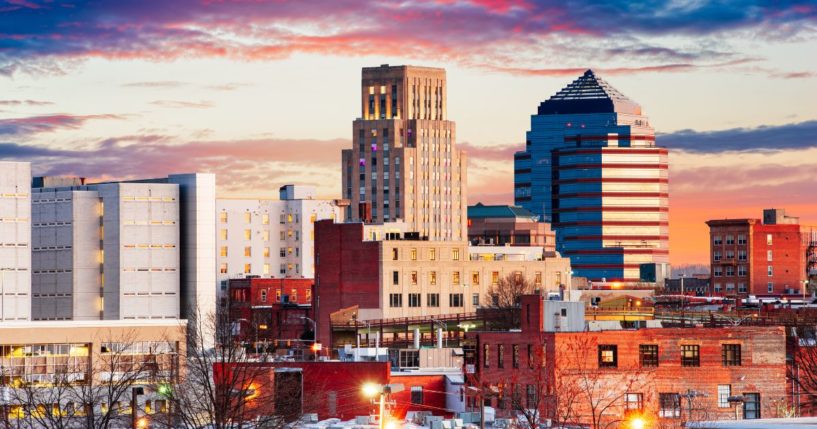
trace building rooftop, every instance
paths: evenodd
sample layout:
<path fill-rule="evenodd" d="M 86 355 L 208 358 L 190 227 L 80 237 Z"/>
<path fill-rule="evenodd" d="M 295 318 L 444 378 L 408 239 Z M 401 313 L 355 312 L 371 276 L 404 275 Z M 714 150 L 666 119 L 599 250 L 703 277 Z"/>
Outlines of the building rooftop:
<path fill-rule="evenodd" d="M 469 206 L 467 210 L 467 218 L 517 218 L 519 217 L 537 219 L 539 217 L 523 207 L 507 205 L 484 205 L 480 203 L 475 204 L 477 205 Z"/>
<path fill-rule="evenodd" d="M 538 106 L 538 115 L 559 114 L 617 113 L 641 115 L 641 107 L 614 88 L 591 70 L 589 68 L 585 73 L 544 102 Z"/>

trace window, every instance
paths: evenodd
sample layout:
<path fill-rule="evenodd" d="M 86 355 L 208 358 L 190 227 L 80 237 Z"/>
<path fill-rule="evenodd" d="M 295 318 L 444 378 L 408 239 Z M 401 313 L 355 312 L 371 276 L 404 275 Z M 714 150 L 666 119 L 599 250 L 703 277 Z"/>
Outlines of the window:
<path fill-rule="evenodd" d="M 265 225 L 269 225 L 270 217 L 269 219 L 269 214 L 263 214 L 262 217 L 262 224 Z"/>
<path fill-rule="evenodd" d="M 244 267 L 244 273 L 247 274 L 251 273 L 251 264 L 245 264 Z"/>
<path fill-rule="evenodd" d="M 739 245 L 743 245 L 747 244 L 747 238 L 745 234 L 741 234 L 737 236 L 737 240 Z"/>
<path fill-rule="evenodd" d="M 398 307 L 402 307 L 402 294 L 396 294 L 392 293 L 394 294 L 390 294 L 390 307 L 396 308 Z"/>
<path fill-rule="evenodd" d="M 738 276 L 743 277 L 747 276 L 747 267 L 744 265 L 739 265 L 737 270 Z"/>
<path fill-rule="evenodd" d="M 436 285 L 437 283 L 437 275 L 436 271 L 431 271 L 429 274 L 429 281 L 431 285 Z"/>
<path fill-rule="evenodd" d="M 252 236 L 252 233 L 250 229 L 245 229 L 244 232 L 244 236 L 245 240 L 250 240 Z"/>
<path fill-rule="evenodd" d="M 270 274 L 270 264 L 266 263 L 264 263 L 263 266 L 263 274 L 267 275 Z"/>
<path fill-rule="evenodd" d="M 393 271 L 392 276 L 392 281 L 393 285 L 398 285 L 399 283 L 399 271 Z"/>
<path fill-rule="evenodd" d="M 535 272 L 534 284 L 538 286 L 541 286 L 542 282 L 542 273 L 540 272 Z"/>
<path fill-rule="evenodd" d="M 598 363 L 600 368 L 607 367 L 617 367 L 617 345 L 598 345 Z"/>
<path fill-rule="evenodd" d="M 717 265 L 713 267 L 713 275 L 716 277 L 721 277 L 723 272 L 722 269 L 722 267 L 718 265 Z"/>
<path fill-rule="evenodd" d="M 400 350 L 398 354 L 398 361 L 400 368 L 419 368 L 419 350 Z"/>
<path fill-rule="evenodd" d="M 479 307 L 480 303 L 480 294 L 478 293 L 473 293 L 472 296 L 472 305 L 475 307 Z"/>
<path fill-rule="evenodd" d="M 219 233 L 219 236 L 221 240 L 227 240 L 228 238 L 228 230 L 226 229 L 221 229 Z"/>
<path fill-rule="evenodd" d="M 738 250 L 738 260 L 741 261 L 747 261 L 747 251 L 745 250 Z"/>
<path fill-rule="evenodd" d="M 658 359 L 658 345 L 654 344 L 640 344 L 639 349 L 640 363 L 642 367 L 657 367 L 659 362 Z"/>
<path fill-rule="evenodd" d="M 435 293 L 429 293 L 431 294 L 427 294 L 427 306 L 430 307 L 439 307 L 439 294 Z"/>
<path fill-rule="evenodd" d="M 744 415 L 744 419 L 759 419 L 761 415 L 760 408 L 760 393 L 743 393 L 744 401 L 743 409 Z"/>
<path fill-rule="evenodd" d="M 766 239 L 767 245 L 771 246 L 773 243 L 773 241 L 772 234 L 767 234 Z"/>
<path fill-rule="evenodd" d="M 680 418 L 680 395 L 677 393 L 659 393 L 659 417 L 668 418 Z"/>
<path fill-rule="evenodd" d="M 280 247 L 279 256 L 282 257 L 286 257 L 286 248 L 282 247 L 281 249 Z"/>
<path fill-rule="evenodd" d="M 421 294 L 417 293 L 411 293 L 409 294 L 408 295 L 409 307 L 420 307 L 421 305 Z"/>
<path fill-rule="evenodd" d="M 263 289 L 260 292 L 260 298 L 261 302 L 266 302 L 267 300 L 267 294 L 268 294 L 267 290 Z"/>
<path fill-rule="evenodd" d="M 746 283 L 738 283 L 738 292 L 742 293 L 746 293 L 747 292 L 747 288 Z"/>
<path fill-rule="evenodd" d="M 411 389 L 411 403 L 419 405 L 423 404 L 423 387 L 421 386 L 412 386 Z"/>
<path fill-rule="evenodd" d="M 228 265 L 225 263 L 221 263 L 220 266 L 219 270 L 221 274 L 226 274 L 228 271 Z"/>
<path fill-rule="evenodd" d="M 248 246 L 244 248 L 244 256 L 247 257 L 251 257 L 252 253 L 252 247 L 250 246 Z"/>
<path fill-rule="evenodd" d="M 298 294 L 297 289 L 293 289 L 295 288 L 291 289 L 290 300 L 290 301 L 294 302 L 297 302 L 298 300 Z"/>
<path fill-rule="evenodd" d="M 727 250 L 726 253 L 726 259 L 730 260 L 734 259 L 735 255 L 735 252 L 732 250 Z"/>
<path fill-rule="evenodd" d="M 500 368 L 504 368 L 504 344 L 501 344 L 497 345 L 497 367 Z"/>
<path fill-rule="evenodd" d="M 725 275 L 728 277 L 734 276 L 734 266 L 728 265 L 726 268 Z"/>
<path fill-rule="evenodd" d="M 472 275 L 472 285 L 476 286 L 480 284 L 480 273 L 478 272 L 473 272 Z"/>
<path fill-rule="evenodd" d="M 773 262 L 773 251 L 771 250 L 767 250 L 767 261 L 771 262 L 772 260 Z"/>
<path fill-rule="evenodd" d="M 463 295 L 462 293 L 456 294 L 450 294 L 449 297 L 449 307 L 463 307 Z"/>
<path fill-rule="evenodd" d="M 412 248 L 410 251 L 410 256 L 412 261 L 416 261 L 417 259 L 417 250 L 416 248 Z"/>
<path fill-rule="evenodd" d="M 499 280 L 499 272 L 497 271 L 493 271 L 492 274 L 492 284 L 497 284 Z"/>
<path fill-rule="evenodd" d="M 722 237 L 720 236 L 714 236 L 713 239 L 713 244 L 716 245 L 721 245 L 722 243 Z"/>
<path fill-rule="evenodd" d="M 398 261 L 398 249 L 396 248 L 392 248 L 392 260 L 396 261 L 397 259 Z"/>
<path fill-rule="evenodd" d="M 412 271 L 411 274 L 411 284 L 413 285 L 417 285 L 418 279 L 418 275 L 417 271 Z"/>
<path fill-rule="evenodd" d="M 681 360 L 682 366 L 687 367 L 696 367 L 700 366 L 700 345 L 681 345 Z"/>
<path fill-rule="evenodd" d="M 625 410 L 630 411 L 639 411 L 643 409 L 643 394 L 639 393 L 625 393 Z"/>
<path fill-rule="evenodd" d="M 457 285 L 461 284 L 460 283 L 460 272 L 458 271 L 454 271 L 452 274 L 452 284 Z"/>
<path fill-rule="evenodd" d="M 772 277 L 773 275 L 773 266 L 769 265 L 767 268 L 767 272 L 769 277 Z"/>
<path fill-rule="evenodd" d="M 727 235 L 726 238 L 726 244 L 729 245 L 734 245 L 734 236 L 732 235 Z"/>
<path fill-rule="evenodd" d="M 722 344 L 722 360 L 723 366 L 741 366 L 741 344 Z"/>
<path fill-rule="evenodd" d="M 728 399 L 731 395 L 731 385 L 717 385 L 718 399 L 718 408 L 729 408 L 730 406 Z"/>
<path fill-rule="evenodd" d="M 537 402 L 537 390 L 536 385 L 528 384 L 526 387 L 526 391 L 527 407 L 533 409 L 538 409 Z"/>
<path fill-rule="evenodd" d="M 512 367 L 515 368 L 519 368 L 519 345 L 515 343 L 512 347 Z"/>
<path fill-rule="evenodd" d="M 252 217 L 251 213 L 247 212 L 245 212 L 244 215 L 244 223 L 248 224 L 251 223 L 251 219 Z"/>
<path fill-rule="evenodd" d="M 713 260 L 716 261 L 716 262 L 721 260 L 721 251 L 719 250 L 715 250 L 713 253 Z"/>
<path fill-rule="evenodd" d="M 219 219 L 220 223 L 227 223 L 228 219 L 228 213 L 226 212 L 220 212 L 219 215 Z"/>
<path fill-rule="evenodd" d="M 721 292 L 721 283 L 715 283 L 714 286 L 714 291 L 717 293 Z"/>
<path fill-rule="evenodd" d="M 488 368 L 490 366 L 489 361 L 490 363 L 490 348 L 489 344 L 484 344 L 483 347 L 483 366 L 484 368 Z"/>
<path fill-rule="evenodd" d="M 436 260 L 436 249 L 434 248 L 430 249 L 429 250 L 429 259 L 432 261 Z"/>
<path fill-rule="evenodd" d="M 459 250 L 460 249 L 456 248 L 452 250 L 452 260 L 457 261 L 459 261 L 460 256 L 459 255 Z"/>
<path fill-rule="evenodd" d="M 768 282 L 767 285 L 767 293 L 774 293 L 774 283 L 772 282 Z"/>
<path fill-rule="evenodd" d="M 228 247 L 226 246 L 221 246 L 220 249 L 220 256 L 225 257 L 229 256 L 228 255 Z"/>

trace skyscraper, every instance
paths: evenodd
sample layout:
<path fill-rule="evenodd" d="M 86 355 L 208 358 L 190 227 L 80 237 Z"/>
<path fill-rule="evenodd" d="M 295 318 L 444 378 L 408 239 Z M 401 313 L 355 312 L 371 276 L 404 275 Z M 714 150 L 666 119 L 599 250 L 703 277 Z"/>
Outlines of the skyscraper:
<path fill-rule="evenodd" d="M 351 201 L 346 218 L 350 220 L 364 220 L 378 223 L 403 219 L 409 228 L 432 240 L 464 240 L 467 236 L 465 226 L 467 204 L 466 199 L 466 157 L 456 148 L 455 124 L 447 119 L 446 74 L 444 69 L 423 67 L 382 65 L 378 67 L 363 68 L 361 92 L 361 117 L 353 122 L 353 147 L 342 152 L 343 196 Z"/>
<path fill-rule="evenodd" d="M 525 149 L 515 154 L 515 203 L 541 216 L 544 220 L 552 222 L 557 238 L 557 250 L 571 259 L 574 274 L 596 280 L 637 282 L 642 264 L 657 264 L 665 272 L 668 264 L 668 150 L 655 146 L 654 131 L 639 105 L 626 97 L 590 70 L 550 98 L 539 105 L 537 114 L 532 116 Z"/>

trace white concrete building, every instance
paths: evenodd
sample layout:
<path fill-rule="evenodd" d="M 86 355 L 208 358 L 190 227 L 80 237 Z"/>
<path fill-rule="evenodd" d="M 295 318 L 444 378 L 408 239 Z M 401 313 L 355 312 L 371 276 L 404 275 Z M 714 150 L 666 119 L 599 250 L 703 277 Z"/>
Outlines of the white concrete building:
<path fill-rule="evenodd" d="M 33 318 L 37 320 L 150 319 L 177 319 L 180 313 L 180 220 L 179 185 L 164 183 L 133 183 L 121 182 L 59 188 L 40 188 L 33 191 L 32 212 L 34 227 L 32 237 L 33 259 L 32 304 Z"/>
<path fill-rule="evenodd" d="M 218 279 L 223 292 L 226 287 L 226 279 L 251 275 L 278 278 L 314 278 L 314 221 L 328 219 L 342 220 L 343 210 L 337 200 L 315 199 L 315 191 L 311 187 L 287 185 L 280 188 L 280 199 L 218 199 L 216 204 L 217 218 L 217 243 Z"/>
<path fill-rule="evenodd" d="M 0 321 L 25 320 L 30 319 L 31 278 L 31 172 L 29 163 L 0 161 Z"/>

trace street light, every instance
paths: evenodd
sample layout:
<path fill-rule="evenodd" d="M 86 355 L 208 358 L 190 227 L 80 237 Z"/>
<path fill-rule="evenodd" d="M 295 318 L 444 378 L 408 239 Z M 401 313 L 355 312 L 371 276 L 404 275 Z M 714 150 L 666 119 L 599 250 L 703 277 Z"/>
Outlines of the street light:
<path fill-rule="evenodd" d="M 644 429 L 645 425 L 644 419 L 640 417 L 634 417 L 629 421 L 629 425 L 630 429 Z"/>
<path fill-rule="evenodd" d="M 300 319 L 308 321 L 312 324 L 312 331 L 313 335 L 312 344 L 311 348 L 310 348 L 315 355 L 317 361 L 317 356 L 321 348 L 319 343 L 317 343 L 317 333 L 316 322 L 312 319 L 306 316 L 300 316 Z"/>
<path fill-rule="evenodd" d="M 379 414 L 378 429 L 396 429 L 396 424 L 393 422 L 386 423 L 387 418 L 386 401 L 388 395 L 402 391 L 404 387 L 401 383 L 382 385 L 371 383 L 367 383 L 362 386 L 362 393 L 367 397 L 373 399 L 379 395 L 378 406 L 379 404 Z"/>

